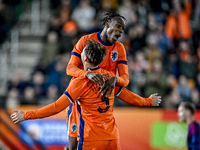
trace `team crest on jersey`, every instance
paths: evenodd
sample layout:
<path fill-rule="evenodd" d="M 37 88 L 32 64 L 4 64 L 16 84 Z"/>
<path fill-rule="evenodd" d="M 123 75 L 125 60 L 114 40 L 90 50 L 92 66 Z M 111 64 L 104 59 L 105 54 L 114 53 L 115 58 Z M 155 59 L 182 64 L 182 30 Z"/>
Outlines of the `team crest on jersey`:
<path fill-rule="evenodd" d="M 118 52 L 116 51 L 112 51 L 111 54 L 111 58 L 113 62 L 117 60 L 118 58 Z"/>
<path fill-rule="evenodd" d="M 77 130 L 77 124 L 72 124 L 71 126 L 71 130 L 72 132 L 76 132 Z"/>

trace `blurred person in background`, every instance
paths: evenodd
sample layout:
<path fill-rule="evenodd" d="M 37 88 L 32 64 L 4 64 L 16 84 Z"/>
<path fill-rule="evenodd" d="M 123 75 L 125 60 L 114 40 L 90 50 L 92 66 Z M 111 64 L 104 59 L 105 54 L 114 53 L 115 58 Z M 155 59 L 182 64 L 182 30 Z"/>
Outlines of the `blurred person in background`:
<path fill-rule="evenodd" d="M 179 76 L 179 71 L 178 67 L 179 63 L 179 58 L 178 54 L 171 52 L 169 52 L 165 55 L 164 60 L 165 60 L 164 63 L 164 67 L 166 71 L 168 74 L 173 74 L 177 79 Z"/>
<path fill-rule="evenodd" d="M 166 83 L 167 75 L 165 71 L 163 69 L 163 65 L 161 60 L 160 59 L 156 59 L 153 61 L 152 68 L 147 74 L 146 77 L 145 89 L 144 90 L 145 95 L 149 95 L 148 94 L 156 91 L 157 92 L 161 95 L 164 95 L 166 91 Z"/>
<path fill-rule="evenodd" d="M 20 98 L 18 89 L 13 87 L 14 88 L 11 88 L 8 92 L 6 102 L 6 104 L 5 104 L 7 108 L 16 107 L 20 105 Z"/>
<path fill-rule="evenodd" d="M 179 42 L 179 61 L 180 61 L 178 66 L 179 70 L 179 72 L 180 74 L 185 76 L 189 79 L 195 79 L 195 78 L 197 74 L 198 70 L 197 65 L 198 67 L 198 57 L 196 55 L 192 54 L 192 52 L 189 46 L 189 45 L 188 41 L 185 41 L 183 40 Z"/>
<path fill-rule="evenodd" d="M 200 91 L 199 93 L 198 89 L 194 88 L 191 90 L 191 102 L 193 102 L 197 108 L 198 109 L 200 109 Z"/>
<path fill-rule="evenodd" d="M 200 72 L 199 72 L 196 77 L 196 78 L 195 82 L 196 80 L 195 84 L 196 82 L 195 86 L 198 90 L 200 93 Z"/>
<path fill-rule="evenodd" d="M 130 42 L 130 51 L 131 55 L 135 55 L 136 52 L 142 50 L 143 47 L 146 46 L 145 33 L 146 29 L 145 31 L 145 26 L 143 24 L 139 23 L 136 24 L 136 25 L 129 28 L 128 31 L 129 38 Z"/>
<path fill-rule="evenodd" d="M 47 34 L 47 35 L 44 47 L 42 52 L 42 56 L 43 62 L 46 66 L 51 62 L 52 62 L 55 57 L 55 56 L 59 54 L 59 46 L 60 48 L 59 44 L 58 39 L 59 38 L 57 32 L 55 31 L 49 31 Z"/>
<path fill-rule="evenodd" d="M 44 74 L 40 71 L 36 71 L 36 73 L 35 71 L 32 77 L 32 80 L 31 85 L 33 86 L 35 93 L 38 98 L 43 97 L 45 94 L 45 78 Z"/>
<path fill-rule="evenodd" d="M 173 8 L 170 14 L 167 18 L 165 27 L 165 31 L 167 35 L 172 41 L 175 40 L 175 48 L 177 47 L 177 43 L 178 45 L 180 39 L 190 39 L 192 36 L 192 31 L 190 25 L 190 19 L 192 8 L 192 4 L 190 0 L 183 0 L 185 1 L 177 0 L 173 0 L 172 2 Z"/>
<path fill-rule="evenodd" d="M 90 0 L 81 0 L 78 5 L 73 11 L 71 16 L 72 20 L 73 20 L 77 23 L 78 27 L 82 33 L 86 33 L 87 34 L 93 27 L 94 29 L 94 23 L 93 21 L 96 14 L 95 8 L 90 4 Z"/>
<path fill-rule="evenodd" d="M 133 5 L 131 0 L 122 0 L 121 4 L 118 9 L 119 14 L 120 14 L 126 18 L 127 20 L 127 26 L 133 25 L 137 20 L 136 18 L 137 18 L 133 8 Z"/>
<path fill-rule="evenodd" d="M 188 79 L 183 75 L 182 74 L 179 78 L 177 87 L 176 88 L 178 91 L 182 102 L 183 101 L 189 101 L 190 99 L 191 94 L 191 90 L 188 83 Z"/>
<path fill-rule="evenodd" d="M 33 87 L 31 86 L 27 86 L 24 90 L 22 99 L 21 100 L 21 105 L 38 105 L 38 100 L 36 98 L 35 92 Z"/>
<path fill-rule="evenodd" d="M 198 122 L 194 120 L 194 114 L 196 110 L 196 108 L 194 104 L 189 102 L 181 102 L 178 108 L 178 113 L 179 121 L 181 122 L 185 122 L 188 126 L 187 142 L 188 150 L 199 150 L 200 148 L 200 126 Z"/>
<path fill-rule="evenodd" d="M 177 109 L 177 108 L 181 101 L 179 93 L 177 90 L 178 89 L 173 89 L 168 95 L 163 98 L 163 101 L 162 106 L 166 109 Z"/>

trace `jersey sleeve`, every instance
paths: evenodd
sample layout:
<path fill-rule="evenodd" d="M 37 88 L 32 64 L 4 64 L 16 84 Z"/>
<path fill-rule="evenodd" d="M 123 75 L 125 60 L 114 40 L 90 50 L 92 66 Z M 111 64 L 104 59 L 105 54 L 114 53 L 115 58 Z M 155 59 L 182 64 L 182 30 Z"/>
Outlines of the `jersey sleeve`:
<path fill-rule="evenodd" d="M 24 118 L 25 120 L 32 119 L 37 119 L 51 116 L 56 114 L 60 112 L 70 105 L 71 104 L 68 98 L 64 93 L 63 95 L 61 95 L 59 99 L 55 102 L 39 109 L 34 111 L 28 111 L 24 113 Z"/>
<path fill-rule="evenodd" d="M 88 71 L 86 71 L 82 69 L 79 68 L 79 66 L 81 63 L 81 55 L 82 51 L 86 45 L 87 43 L 86 44 L 87 39 L 84 35 L 75 45 L 73 51 L 72 51 L 70 60 L 66 69 L 66 71 L 67 75 L 75 77 L 79 77 L 80 76 L 85 77 L 85 75 L 86 75 Z"/>
<path fill-rule="evenodd" d="M 126 56 L 126 52 L 124 47 L 121 43 L 120 45 L 119 58 L 118 57 L 117 66 L 119 76 L 117 76 L 117 85 L 125 87 L 129 84 L 129 81 L 128 68 Z"/>
<path fill-rule="evenodd" d="M 82 80 L 77 79 L 73 79 L 70 83 L 67 89 L 57 101 L 53 103 L 39 109 L 34 111 L 29 111 L 24 113 L 24 118 L 25 120 L 32 119 L 37 119 L 51 116 L 56 114 L 60 112 L 66 108 L 75 100 L 79 97 L 80 97 L 85 87 L 84 87 L 85 85 L 83 81 L 85 81 L 84 79 Z"/>
<path fill-rule="evenodd" d="M 115 86 L 115 96 L 116 96 L 128 104 L 134 106 L 141 106 L 139 107 L 146 106 L 152 106 L 153 104 L 153 99 L 151 98 L 144 98 L 130 91 L 123 87 Z"/>

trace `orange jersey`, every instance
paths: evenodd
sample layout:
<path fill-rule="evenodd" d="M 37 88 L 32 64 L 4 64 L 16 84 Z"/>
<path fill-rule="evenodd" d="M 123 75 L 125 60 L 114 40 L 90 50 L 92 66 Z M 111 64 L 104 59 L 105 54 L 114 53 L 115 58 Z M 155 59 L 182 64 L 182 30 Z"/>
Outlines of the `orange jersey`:
<path fill-rule="evenodd" d="M 118 129 L 117 128 L 113 114 L 114 92 L 108 97 L 103 97 L 99 91 L 99 87 L 87 78 L 83 77 L 79 77 L 71 80 L 71 81 L 67 89 L 61 97 L 55 102 L 49 105 L 35 111 L 29 111 L 24 114 L 25 120 L 30 119 L 34 119 L 46 117 L 58 113 L 70 105 L 70 101 L 72 103 L 76 101 L 80 103 L 77 108 L 80 114 L 79 121 L 80 119 L 79 135 L 80 133 L 79 145 L 83 144 L 83 141 L 102 140 L 114 140 L 119 139 Z M 101 69 L 98 67 L 89 71 L 97 73 L 103 74 L 105 78 L 109 78 L 110 75 L 108 71 Z"/>
<path fill-rule="evenodd" d="M 83 77 L 79 77 L 72 80 L 67 90 L 67 92 L 72 102 L 78 100 L 79 105 L 77 107 L 78 111 L 80 115 L 80 118 L 76 118 L 81 121 L 80 122 L 79 133 L 80 134 L 79 145 L 81 145 L 81 142 L 85 141 L 100 140 L 112 140 L 117 139 L 119 138 L 118 131 L 113 114 L 114 92 L 114 90 L 111 95 L 112 96 L 106 97 L 102 97 L 101 93 L 99 91 L 99 87 L 87 78 Z M 106 74 L 108 75 L 109 72 L 99 68 L 96 68 L 98 69 L 94 71 L 95 73 Z"/>
<path fill-rule="evenodd" d="M 119 75 L 117 78 L 118 80 L 117 85 L 122 86 L 124 87 L 128 85 L 129 81 L 128 70 L 126 55 L 126 52 L 124 47 L 123 44 L 117 41 L 115 43 L 108 45 L 101 40 L 100 37 L 100 33 L 94 33 L 82 37 L 77 43 L 74 47 L 74 48 L 71 54 L 73 54 L 72 55 L 67 67 L 67 74 L 71 76 L 76 77 L 83 76 L 84 78 L 87 72 L 88 71 L 82 70 L 81 55 L 82 52 L 87 43 L 88 40 L 94 40 L 98 42 L 107 48 L 107 52 L 106 56 L 104 60 L 99 66 L 101 68 L 109 71 L 114 75 L 116 75 L 117 71 Z"/>

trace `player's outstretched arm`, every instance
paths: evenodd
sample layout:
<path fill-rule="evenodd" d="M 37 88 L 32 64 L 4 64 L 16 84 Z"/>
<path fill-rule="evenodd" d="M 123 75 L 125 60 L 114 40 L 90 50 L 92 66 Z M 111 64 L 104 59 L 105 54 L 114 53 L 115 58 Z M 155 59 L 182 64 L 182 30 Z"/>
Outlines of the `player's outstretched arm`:
<path fill-rule="evenodd" d="M 159 106 L 159 105 L 161 102 L 162 101 L 161 96 L 158 96 L 158 93 L 153 93 L 155 94 L 151 94 L 149 98 L 152 98 L 153 100 L 153 105 L 151 106 Z"/>
<path fill-rule="evenodd" d="M 148 106 L 158 106 L 160 104 L 161 100 L 161 96 L 157 96 L 157 94 L 151 94 L 149 98 L 145 98 L 138 95 L 134 93 L 123 87 L 115 86 L 115 95 L 120 99 L 130 105 L 135 106 L 143 107 Z"/>
<path fill-rule="evenodd" d="M 34 111 L 28 111 L 24 113 L 25 112 L 19 111 L 14 111 L 17 113 L 14 113 L 10 116 L 12 121 L 15 123 L 18 123 L 24 120 L 34 119 L 38 119 L 48 117 L 56 114 L 60 112 L 69 106 L 71 103 L 68 97 L 66 96 L 68 95 L 62 94 L 58 100 L 53 103 L 50 104 Z"/>
<path fill-rule="evenodd" d="M 15 114 L 14 112 L 10 117 L 12 121 L 16 124 L 21 122 L 25 120 L 24 117 L 24 112 L 19 110 L 14 110 Z"/>

